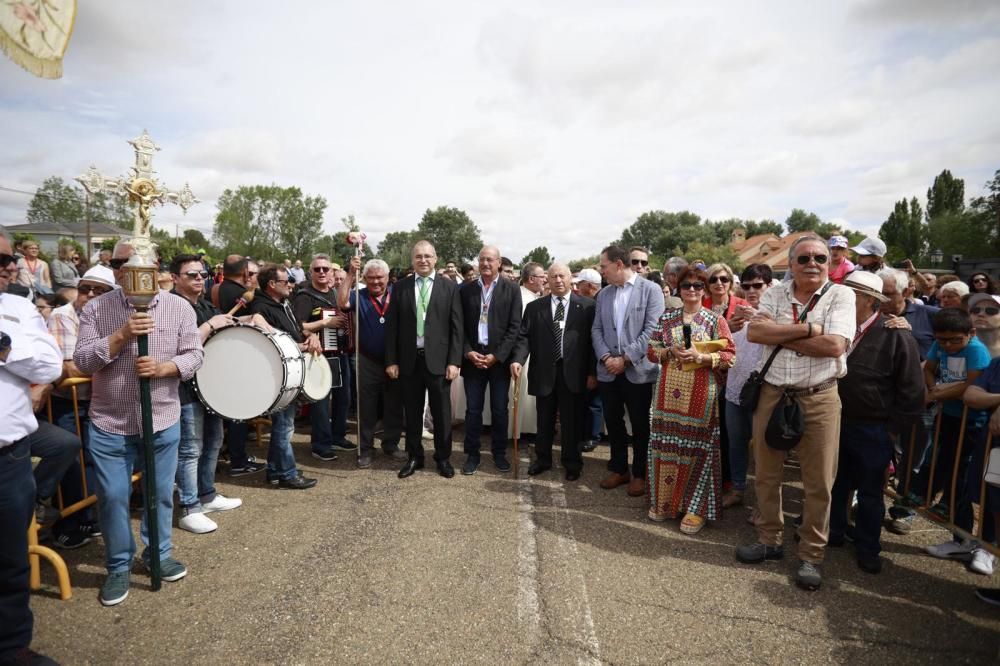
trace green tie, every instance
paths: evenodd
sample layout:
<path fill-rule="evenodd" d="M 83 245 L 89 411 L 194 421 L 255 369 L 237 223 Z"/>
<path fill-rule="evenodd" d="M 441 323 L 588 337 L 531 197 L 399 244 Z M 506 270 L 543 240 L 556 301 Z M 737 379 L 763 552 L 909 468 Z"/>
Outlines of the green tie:
<path fill-rule="evenodd" d="M 417 306 L 417 337 L 424 337 L 426 312 L 428 297 L 428 285 L 429 279 L 425 277 L 418 277 L 419 289 L 419 300 Z"/>

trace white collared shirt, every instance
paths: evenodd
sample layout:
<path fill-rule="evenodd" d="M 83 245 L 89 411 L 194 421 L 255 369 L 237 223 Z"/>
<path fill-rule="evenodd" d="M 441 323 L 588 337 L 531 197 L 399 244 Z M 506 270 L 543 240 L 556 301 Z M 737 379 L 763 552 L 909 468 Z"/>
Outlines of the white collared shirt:
<path fill-rule="evenodd" d="M 49 334 L 43 319 L 32 301 L 16 295 L 0 294 L 0 331 L 11 337 L 12 345 L 6 361 L 0 361 L 0 425 L 0 448 L 11 445 L 37 430 L 38 424 L 32 410 L 30 391 L 31 384 L 47 384 L 55 381 L 62 375 L 62 356 L 53 337 Z"/>
<path fill-rule="evenodd" d="M 564 349 L 565 327 L 569 311 L 570 295 L 568 294 L 561 297 L 550 295 L 550 305 L 553 322 L 555 325 L 555 318 L 559 300 L 563 301 L 564 312 L 563 319 L 560 323 L 560 327 L 564 333 L 561 339 L 562 352 Z"/>
<path fill-rule="evenodd" d="M 478 343 L 484 346 L 488 345 L 489 341 L 488 322 L 488 314 L 491 304 L 494 290 L 500 278 L 495 276 L 488 288 L 484 286 L 481 276 L 478 280 L 481 289 L 480 302 L 480 316 L 478 326 Z M 484 313 L 487 315 L 484 322 Z"/>
<path fill-rule="evenodd" d="M 638 276 L 634 271 L 631 277 L 621 286 L 616 288 L 614 302 L 614 318 L 617 335 L 620 349 L 621 345 L 621 333 L 624 326 L 624 320 L 627 312 L 628 304 Z"/>

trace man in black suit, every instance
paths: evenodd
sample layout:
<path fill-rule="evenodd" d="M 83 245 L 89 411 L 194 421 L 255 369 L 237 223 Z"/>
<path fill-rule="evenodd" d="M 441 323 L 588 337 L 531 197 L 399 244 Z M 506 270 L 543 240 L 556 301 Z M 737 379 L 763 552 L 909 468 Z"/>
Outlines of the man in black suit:
<path fill-rule="evenodd" d="M 525 310 L 511 368 L 511 376 L 518 377 L 530 352 L 531 363 L 528 379 L 528 393 L 536 397 L 538 429 L 535 447 L 536 459 L 529 468 L 528 475 L 536 475 L 551 469 L 556 415 L 558 411 L 561 431 L 562 463 L 567 481 L 578 480 L 582 469 L 581 443 L 587 404 L 587 391 L 597 387 L 596 358 L 592 343 L 591 330 L 595 315 L 595 300 L 571 292 L 572 275 L 567 265 L 555 263 L 548 270 L 548 283 L 552 295 L 532 301 Z"/>
<path fill-rule="evenodd" d="M 458 285 L 445 278 L 439 279 L 434 270 L 437 258 L 433 245 L 427 241 L 418 241 L 411 252 L 414 274 L 398 282 L 394 287 L 392 300 L 387 313 L 385 361 L 387 375 L 392 379 L 401 379 L 405 411 L 407 460 L 397 476 L 404 479 L 425 465 L 421 437 L 423 428 L 424 394 L 426 390 L 434 425 L 434 457 L 440 474 L 448 479 L 455 475 L 450 460 L 452 444 L 451 426 L 450 383 L 458 376 L 462 350 L 461 311 L 458 295 Z"/>
<path fill-rule="evenodd" d="M 459 291 L 463 317 L 463 357 L 461 370 L 466 398 L 465 433 L 464 448 L 467 458 L 462 470 L 463 475 L 473 475 L 480 465 L 480 444 L 486 388 L 490 389 L 491 417 L 491 447 L 495 468 L 504 473 L 512 467 L 506 457 L 508 418 L 508 394 L 510 381 L 509 362 L 515 346 L 520 327 L 522 307 L 519 288 L 513 283 L 500 277 L 501 256 L 498 247 L 485 246 L 478 255 L 480 276 L 478 280 L 464 284 Z"/>

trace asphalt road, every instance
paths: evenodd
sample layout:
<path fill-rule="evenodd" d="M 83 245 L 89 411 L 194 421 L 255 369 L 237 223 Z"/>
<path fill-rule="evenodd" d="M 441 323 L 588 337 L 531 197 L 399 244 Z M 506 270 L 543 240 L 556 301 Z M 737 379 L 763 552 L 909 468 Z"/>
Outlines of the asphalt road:
<path fill-rule="evenodd" d="M 357 470 L 350 452 L 327 464 L 308 456 L 307 437 L 295 436 L 300 466 L 320 483 L 309 491 L 276 490 L 264 485 L 262 475 L 233 480 L 220 473 L 219 491 L 245 500 L 243 508 L 213 516 L 220 528 L 207 536 L 174 530 L 175 556 L 188 566 L 189 576 L 152 593 L 145 573 L 133 573 L 130 597 L 118 607 L 101 608 L 96 596 L 104 577 L 102 541 L 63 554 L 71 570 L 75 596 L 65 603 L 56 597 L 52 571 L 43 569 L 44 588 L 31 599 L 36 618 L 34 648 L 65 664 L 402 663 L 562 664 L 745 663 L 996 663 L 1000 656 L 1000 610 L 979 603 L 972 588 L 999 583 L 923 554 L 922 546 L 948 538 L 944 530 L 925 521 L 907 538 L 884 534 L 886 568 L 876 577 L 858 571 L 849 547 L 828 551 L 823 589 L 810 594 L 794 586 L 794 548 L 786 548 L 786 560 L 757 566 L 738 564 L 734 546 L 754 538 L 746 507 L 733 510 L 693 538 L 680 534 L 676 522 L 658 524 L 647 521 L 642 499 L 598 488 L 609 450 L 603 446 L 587 456 L 582 479 L 566 484 L 557 470 L 529 480 L 522 462 L 519 481 L 494 469 L 488 454 L 476 476 L 443 479 L 430 467 L 405 480 L 396 479 L 397 463 L 380 456 L 370 470 Z M 785 505 L 788 514 L 798 514 L 800 496 L 790 469 Z"/>

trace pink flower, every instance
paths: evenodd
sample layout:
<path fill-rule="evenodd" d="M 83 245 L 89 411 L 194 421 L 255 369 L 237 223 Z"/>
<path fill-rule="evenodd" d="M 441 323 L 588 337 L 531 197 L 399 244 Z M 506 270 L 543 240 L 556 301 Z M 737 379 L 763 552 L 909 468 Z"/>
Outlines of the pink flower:
<path fill-rule="evenodd" d="M 15 16 L 23 21 L 29 27 L 40 33 L 44 33 L 46 29 L 45 25 L 41 22 L 34 10 L 23 2 L 16 2 L 13 6 Z"/>

